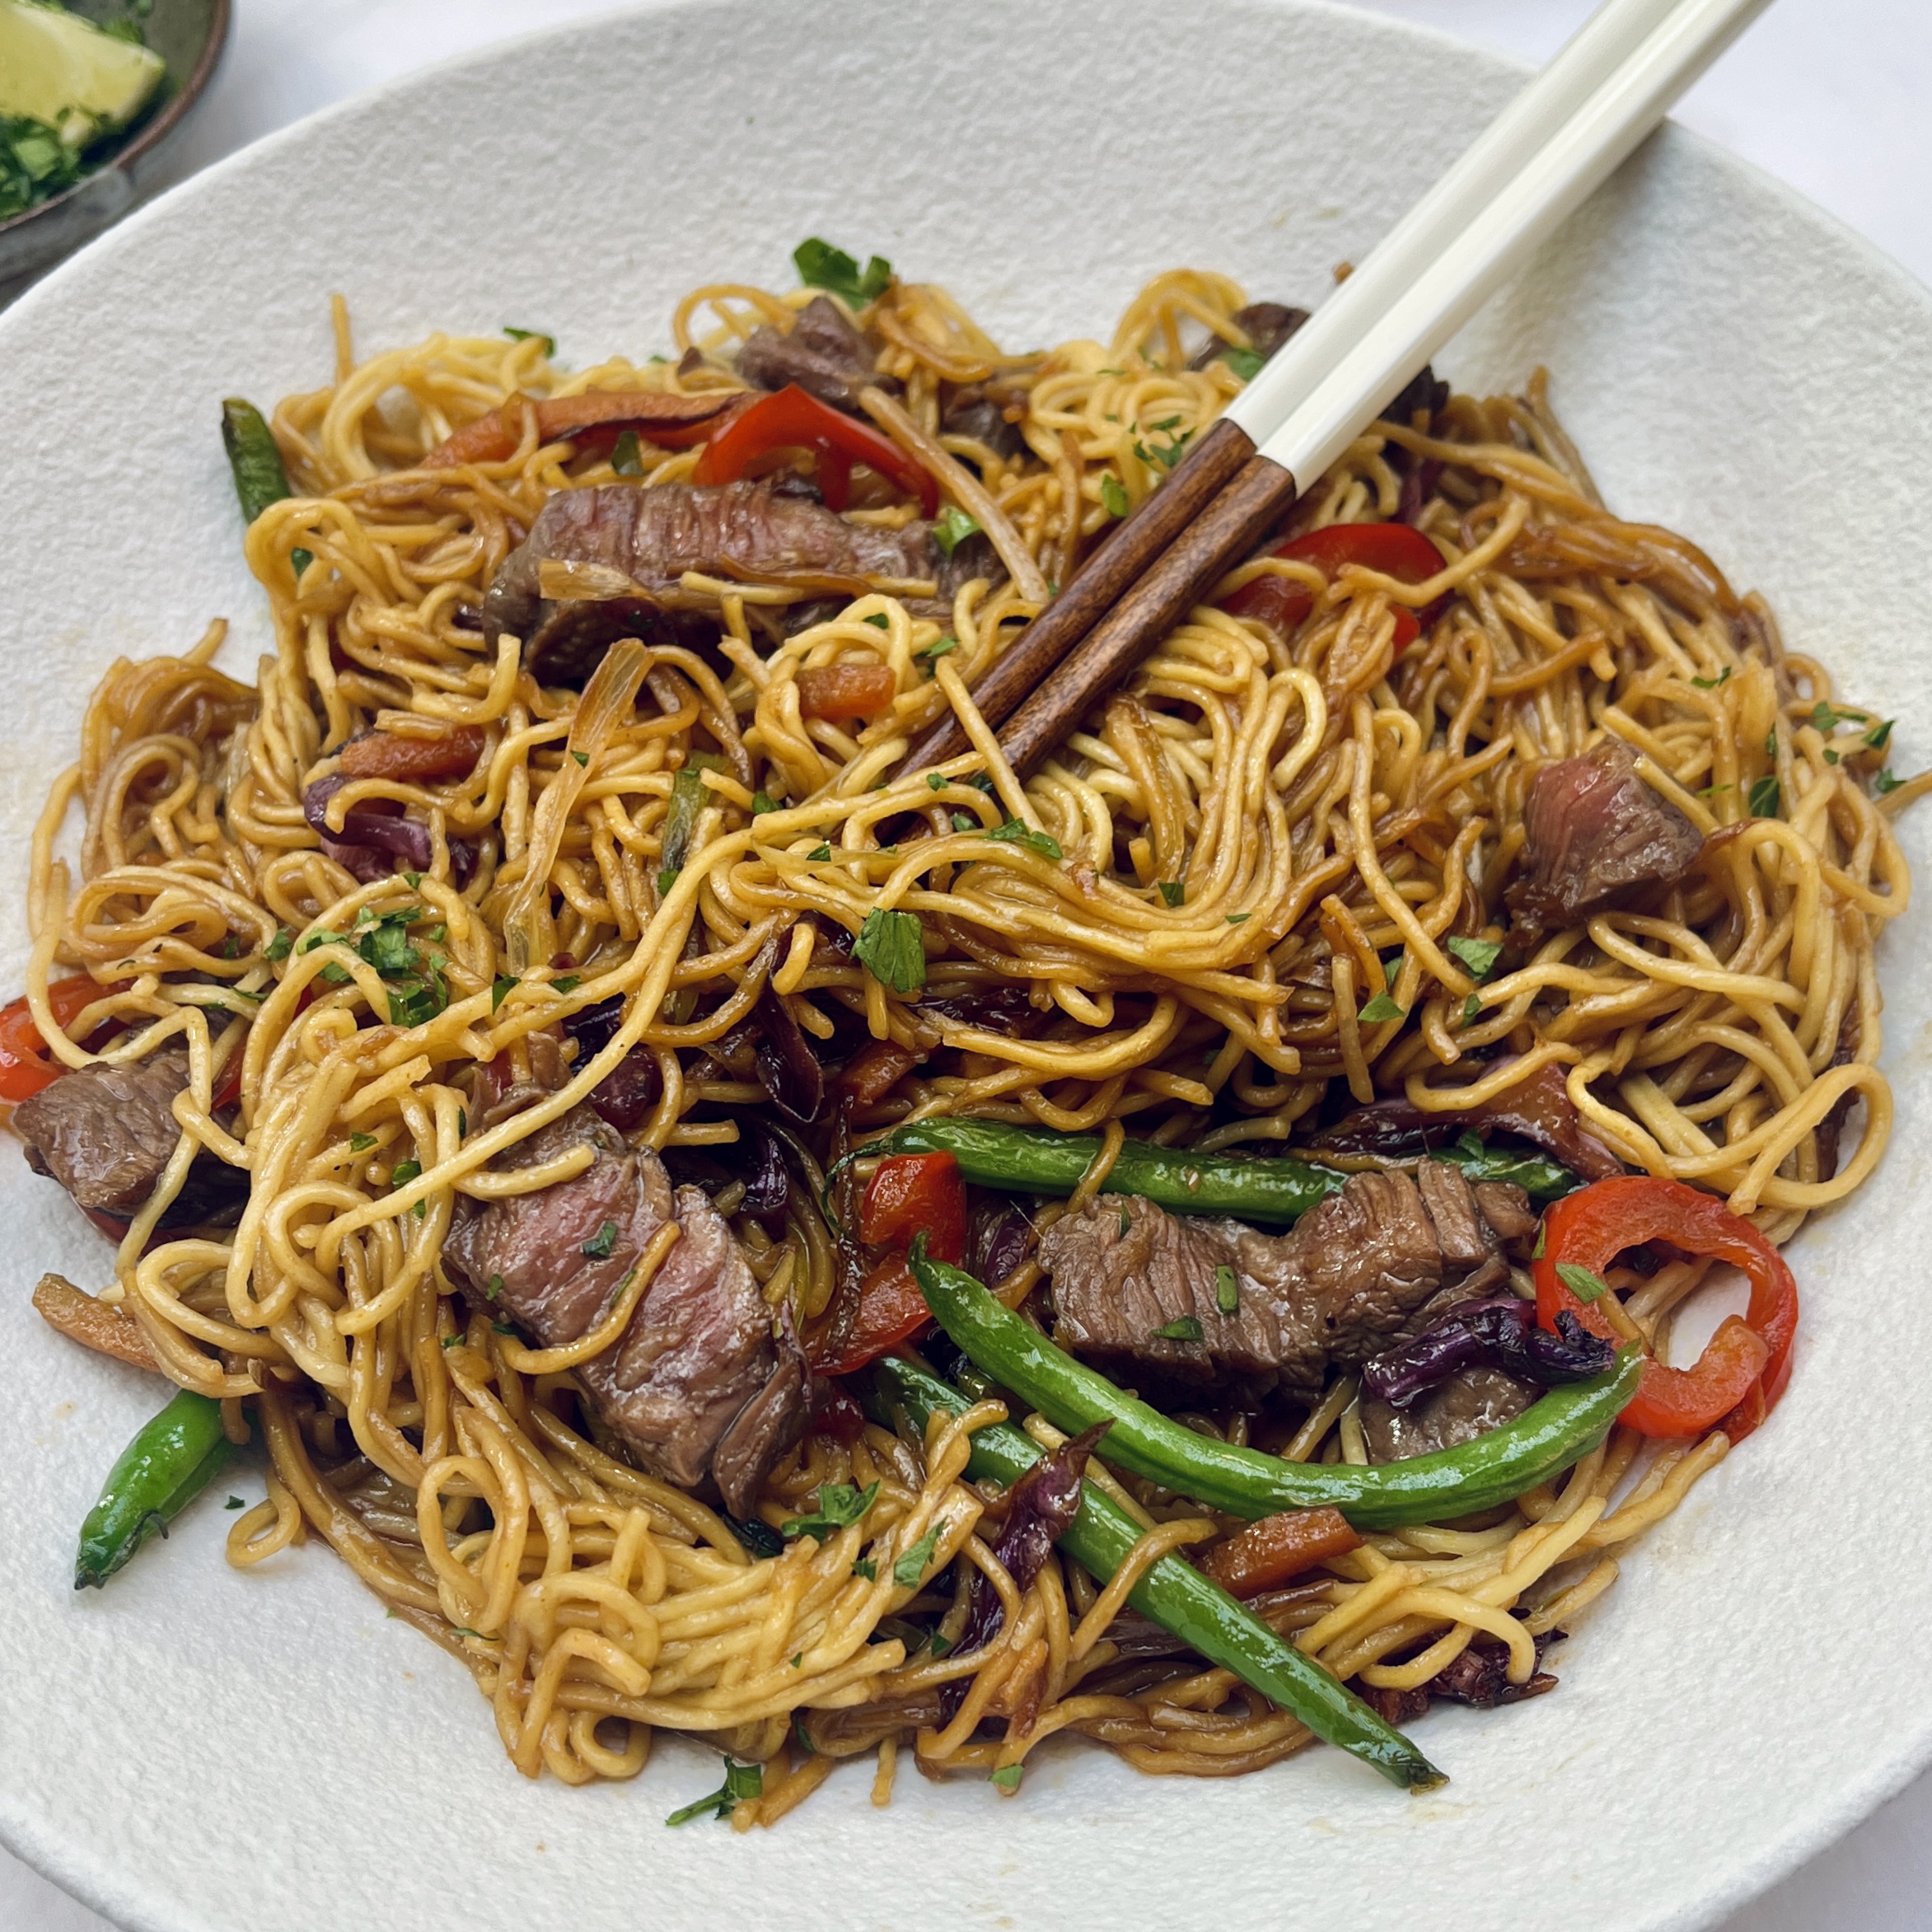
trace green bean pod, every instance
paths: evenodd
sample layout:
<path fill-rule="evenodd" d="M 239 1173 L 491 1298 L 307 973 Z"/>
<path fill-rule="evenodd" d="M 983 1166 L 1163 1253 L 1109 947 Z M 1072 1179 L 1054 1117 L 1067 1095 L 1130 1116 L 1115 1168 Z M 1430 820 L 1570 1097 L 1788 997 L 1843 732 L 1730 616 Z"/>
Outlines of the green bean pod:
<path fill-rule="evenodd" d="M 139 1431 L 112 1467 L 99 1499 L 82 1526 L 75 1572 L 75 1588 L 101 1587 L 155 1534 L 167 1535 L 167 1527 L 227 1462 L 233 1449 L 222 1429 L 218 1402 L 184 1390 Z"/>
<path fill-rule="evenodd" d="M 1165 1148 L 1130 1137 L 1123 1142 L 1106 1181 L 1108 1192 L 1141 1196 L 1168 1210 L 1184 1214 L 1227 1215 L 1261 1223 L 1289 1224 L 1346 1186 L 1349 1172 L 1290 1156 L 1246 1158 Z M 966 1181 L 998 1189 L 1055 1196 L 1071 1195 L 1102 1148 L 1101 1139 L 985 1120 L 941 1116 L 906 1124 L 866 1144 L 853 1157 L 946 1152 L 953 1154 Z M 1537 1199 L 1555 1199 L 1578 1185 L 1570 1171 L 1541 1157 L 1513 1155 L 1479 1145 L 1446 1148 L 1431 1157 L 1459 1167 L 1471 1181 L 1512 1180 Z"/>
<path fill-rule="evenodd" d="M 1323 1668 L 1180 1557 L 1168 1554 L 1147 1569 L 1128 1598 L 1132 1606 L 1205 1658 L 1230 1671 L 1307 1726 L 1317 1736 L 1359 1758 L 1398 1786 L 1417 1792 L 1440 1785 L 1446 1779 L 1401 1733 L 1386 1723 Z M 1060 1546 L 1102 1584 L 1115 1574 L 1142 1533 L 1139 1525 L 1104 1492 L 1088 1482 L 1074 1520 L 1060 1538 Z M 958 1415 L 971 1405 L 966 1396 L 929 1371 L 901 1358 L 887 1357 L 874 1365 L 873 1401 L 887 1420 L 900 1408 L 918 1428 L 935 1407 Z M 1043 1453 L 1030 1437 L 1008 1423 L 975 1431 L 967 1473 L 1010 1486 Z"/>
<path fill-rule="evenodd" d="M 246 400 L 231 397 L 222 401 L 222 440 L 245 522 L 251 525 L 269 507 L 292 495 L 278 445 L 262 413 Z M 307 550 L 297 548 L 291 552 L 291 562 L 297 581 L 313 557 Z"/>
<path fill-rule="evenodd" d="M 916 1247 L 910 1265 L 933 1312 L 960 1350 L 989 1376 L 1069 1434 L 1106 1420 L 1108 1460 L 1171 1490 L 1250 1521 L 1282 1510 L 1333 1507 L 1358 1527 L 1389 1528 L 1462 1516 L 1506 1503 L 1571 1466 L 1599 1441 L 1635 1392 L 1644 1362 L 1640 1350 L 1627 1348 L 1606 1374 L 1551 1391 L 1515 1420 L 1457 1447 L 1382 1465 L 1303 1464 L 1214 1439 L 1176 1423 L 1069 1355 L 998 1302 L 971 1274 L 925 1257 Z"/>

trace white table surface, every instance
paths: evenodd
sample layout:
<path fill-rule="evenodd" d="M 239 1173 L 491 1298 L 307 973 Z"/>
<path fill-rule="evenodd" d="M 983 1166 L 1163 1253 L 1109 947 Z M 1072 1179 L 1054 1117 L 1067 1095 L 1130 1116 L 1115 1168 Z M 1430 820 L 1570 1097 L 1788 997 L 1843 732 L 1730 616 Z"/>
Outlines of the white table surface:
<path fill-rule="evenodd" d="M 1925 107 L 1932 84 L 1932 0 L 1780 0 L 1683 103 L 1678 117 L 1787 181 L 1932 283 L 1932 121 Z M 490 41 L 611 8 L 607 0 L 236 0 L 234 35 L 225 65 L 175 156 L 175 180 L 306 114 L 401 73 Z M 1722 1932 L 1920 1932 L 1932 1923 L 1932 1777 L 1929 1774 L 1845 1840 L 1729 1920 Z M 1368 9 L 1423 23 L 1533 60 L 1545 58 L 1590 12 L 1592 0 L 1361 0 Z M 0 1932 L 112 1932 L 107 1923 L 0 1850 Z M 1748 1775 L 1750 1739 L 1741 1738 L 1736 1761 L 1712 1768 L 1713 1775 Z"/>

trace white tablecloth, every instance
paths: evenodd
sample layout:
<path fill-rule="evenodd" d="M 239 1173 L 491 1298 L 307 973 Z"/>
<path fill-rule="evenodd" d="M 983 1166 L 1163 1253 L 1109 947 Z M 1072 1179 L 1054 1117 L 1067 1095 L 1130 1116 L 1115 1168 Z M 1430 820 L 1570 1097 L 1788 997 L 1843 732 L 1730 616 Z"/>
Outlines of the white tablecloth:
<path fill-rule="evenodd" d="M 1926 186 L 1932 141 L 1924 99 L 1932 86 L 1932 0 L 1781 0 L 1684 101 L 1679 117 L 1789 182 L 1932 283 L 1932 197 Z M 489 41 L 609 8 L 612 0 L 238 0 L 228 59 L 173 163 L 175 180 L 302 115 L 391 77 Z M 1932 1778 L 1929 1775 L 1844 1841 L 1733 1918 L 1721 1932 L 1922 1932 L 1932 1920 Z M 1546 58 L 1588 13 L 1593 0 L 1362 0 L 1366 6 L 1537 60 Z M 0 1932 L 112 1932 L 105 1922 L 0 1850 Z M 1739 1738 L 1735 1760 L 1710 1767 L 1713 1776 L 1750 1775 L 1750 1739 Z"/>

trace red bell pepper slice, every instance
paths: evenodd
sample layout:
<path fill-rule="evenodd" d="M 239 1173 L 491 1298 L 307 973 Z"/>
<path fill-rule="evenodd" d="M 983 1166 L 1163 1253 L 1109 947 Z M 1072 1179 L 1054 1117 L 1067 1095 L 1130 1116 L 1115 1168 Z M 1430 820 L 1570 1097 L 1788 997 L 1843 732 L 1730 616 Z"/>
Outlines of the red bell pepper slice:
<path fill-rule="evenodd" d="M 24 995 L 0 1009 L 0 1099 L 16 1105 L 49 1086 L 67 1068 L 50 1057 L 46 1044 L 33 1020 L 27 999 Z M 105 996 L 110 989 L 83 975 L 51 983 L 47 991 L 54 1018 L 64 1030 L 88 1004 Z"/>
<path fill-rule="evenodd" d="M 1313 566 L 1331 578 L 1348 564 L 1360 565 L 1409 585 L 1424 582 L 1443 569 L 1444 559 L 1429 538 L 1407 524 L 1393 523 L 1333 525 L 1278 545 L 1269 554 Z M 1285 635 L 1301 624 L 1312 606 L 1313 594 L 1306 585 L 1291 578 L 1265 575 L 1251 581 L 1224 601 L 1222 607 L 1235 615 L 1259 619 Z M 1415 614 L 1400 606 L 1395 607 L 1396 629 L 1394 654 L 1397 659 L 1420 634 L 1421 626 Z"/>
<path fill-rule="evenodd" d="M 924 1233 L 930 1257 L 957 1265 L 964 1259 L 966 1215 L 964 1188 L 957 1159 L 951 1153 L 893 1155 L 881 1161 L 867 1188 L 860 1214 L 860 1237 L 869 1244 L 909 1250 L 915 1237 Z"/>
<path fill-rule="evenodd" d="M 861 1205 L 859 1233 L 865 1242 L 893 1250 L 873 1267 L 862 1284 L 853 1324 L 836 1357 L 815 1364 L 822 1376 L 848 1374 L 914 1335 L 931 1319 L 929 1309 L 908 1265 L 907 1252 L 916 1236 L 924 1233 L 933 1257 L 958 1262 L 965 1257 L 967 1204 L 956 1157 L 943 1153 L 886 1157 L 874 1172 Z"/>
<path fill-rule="evenodd" d="M 1781 1255 L 1749 1221 L 1732 1213 L 1721 1200 L 1674 1181 L 1647 1176 L 1601 1180 L 1553 1205 L 1546 1213 L 1542 1255 L 1533 1264 L 1540 1322 L 1553 1331 L 1556 1314 L 1565 1308 L 1596 1335 L 1621 1340 L 1597 1304 L 1581 1302 L 1556 1273 L 1559 1264 L 1577 1264 L 1600 1275 L 1621 1251 L 1654 1239 L 1729 1263 L 1744 1273 L 1751 1285 L 1747 1313 L 1726 1318 L 1693 1367 L 1679 1370 L 1653 1360 L 1620 1420 L 1648 1436 L 1684 1436 L 1720 1425 L 1734 1443 L 1752 1432 L 1774 1408 L 1788 1381 L 1799 1309 L 1796 1283 Z"/>
<path fill-rule="evenodd" d="M 867 465 L 907 494 L 918 497 L 926 518 L 938 514 L 938 483 L 925 468 L 880 433 L 819 400 L 793 384 L 750 405 L 713 436 L 694 470 L 695 482 L 719 484 L 741 479 L 765 457 L 787 449 L 808 449 L 816 455 L 818 486 L 827 506 L 842 511 L 849 499 L 850 470 L 855 462 Z"/>
<path fill-rule="evenodd" d="M 660 447 L 681 448 L 710 437 L 741 400 L 741 392 L 730 391 L 683 396 L 656 391 L 594 391 L 561 398 L 537 400 L 522 395 L 456 432 L 423 458 L 421 467 L 437 468 L 508 461 L 521 444 L 526 406 L 535 408 L 540 444 L 567 439 L 609 447 L 627 428 Z"/>

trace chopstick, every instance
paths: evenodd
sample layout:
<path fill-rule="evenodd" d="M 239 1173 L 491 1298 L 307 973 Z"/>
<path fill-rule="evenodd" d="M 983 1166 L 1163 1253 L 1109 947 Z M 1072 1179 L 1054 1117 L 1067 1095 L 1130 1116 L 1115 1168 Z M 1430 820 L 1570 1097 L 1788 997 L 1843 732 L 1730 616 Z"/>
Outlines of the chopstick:
<path fill-rule="evenodd" d="M 1294 503 L 1300 478 L 1319 477 L 1428 359 L 1658 123 L 1674 101 L 1769 0 L 1609 0 L 1257 375 L 1185 460 L 973 689 L 972 699 L 1022 776 L 1064 738 L 1093 699 L 1118 684 Z M 948 717 L 912 746 L 903 770 L 919 770 L 967 749 L 966 733 Z"/>

